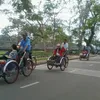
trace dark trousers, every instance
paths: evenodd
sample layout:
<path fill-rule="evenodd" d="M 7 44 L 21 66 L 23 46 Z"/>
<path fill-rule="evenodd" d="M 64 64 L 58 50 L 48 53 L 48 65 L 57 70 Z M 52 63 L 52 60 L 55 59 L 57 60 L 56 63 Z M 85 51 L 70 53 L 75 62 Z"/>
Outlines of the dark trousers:
<path fill-rule="evenodd" d="M 26 53 L 23 59 L 24 65 L 25 67 L 27 63 L 27 58 L 29 58 L 29 52 L 26 52 Z"/>
<path fill-rule="evenodd" d="M 54 60 L 55 60 L 56 63 L 60 63 L 61 57 L 62 56 L 53 56 L 49 59 Z"/>
<path fill-rule="evenodd" d="M 32 59 L 32 52 L 29 52 L 29 58 Z"/>

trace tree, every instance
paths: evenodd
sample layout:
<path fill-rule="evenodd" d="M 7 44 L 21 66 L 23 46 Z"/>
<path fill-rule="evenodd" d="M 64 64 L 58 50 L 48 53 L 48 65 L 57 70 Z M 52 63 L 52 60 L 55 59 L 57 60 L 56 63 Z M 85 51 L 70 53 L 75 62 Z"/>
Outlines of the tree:
<path fill-rule="evenodd" d="M 9 16 L 9 21 L 12 22 L 12 26 L 11 24 L 8 29 L 9 29 L 9 32 L 13 31 L 22 32 L 26 31 L 30 33 L 33 33 L 34 38 L 38 38 L 40 42 L 43 42 L 44 44 L 44 51 L 46 48 L 46 42 L 51 41 L 54 41 L 54 30 L 55 32 L 55 38 L 56 36 L 56 35 L 61 34 L 58 31 L 61 24 L 61 20 L 54 17 L 55 16 L 58 14 L 61 9 L 56 13 L 54 13 L 54 9 L 55 11 L 60 5 L 60 4 L 59 0 L 58 0 L 55 2 L 51 2 L 50 0 L 46 0 L 45 4 L 44 5 L 43 10 L 39 9 L 40 4 L 36 6 L 32 5 L 31 1 L 29 0 L 16 0 L 14 1 L 12 0 L 11 4 L 13 8 L 13 11 L 11 12 L 7 10 L 5 10 L 6 14 L 7 12 Z M 13 16 L 12 18 L 10 15 L 11 13 Z M 64 33 L 63 31 L 62 29 L 62 33 Z M 51 40 L 49 38 L 50 36 Z M 35 43 L 37 42 L 36 40 Z M 55 23 L 54 21 L 55 19 Z M 52 39 L 53 36 L 53 40 Z"/>
<path fill-rule="evenodd" d="M 99 25 L 100 19 L 100 2 L 99 4 L 98 0 L 97 1 L 95 0 L 86 0 L 84 4 L 83 5 L 83 0 L 77 0 L 77 5 L 78 3 L 77 7 L 76 4 L 74 9 L 77 9 L 73 11 L 76 11 L 77 15 L 79 15 L 78 17 L 74 19 L 74 23 L 73 24 L 79 27 L 74 27 L 72 30 L 72 32 L 73 36 L 78 43 L 79 48 L 81 49 L 82 45 L 82 41 L 85 41 L 88 47 L 89 46 L 90 46 L 92 42 L 93 38 L 96 33 L 96 30 L 100 29 L 98 27 L 100 24 Z"/>
<path fill-rule="evenodd" d="M 0 5 L 4 3 L 4 0 L 0 0 Z"/>
<path fill-rule="evenodd" d="M 78 17 L 74 19 L 74 24 L 75 22 L 78 27 L 74 28 L 73 30 L 73 34 L 76 38 L 77 37 L 78 40 L 77 40 L 80 51 L 82 48 L 82 42 L 84 38 L 85 33 L 85 29 L 86 19 L 88 18 L 91 5 L 91 3 L 87 1 L 84 3 L 83 4 L 83 0 L 77 0 L 77 6 L 74 8 L 76 8 L 76 12 L 79 16 Z"/>
<path fill-rule="evenodd" d="M 29 12 L 29 13 L 32 12 L 32 8 L 33 8 L 31 1 L 32 0 L 11 0 L 11 3 L 13 7 L 15 12 L 17 13 L 21 13 L 22 11 Z"/>
<path fill-rule="evenodd" d="M 90 11 L 91 15 L 92 16 L 88 18 L 86 22 L 86 29 L 89 29 L 90 30 L 89 34 L 90 32 L 90 35 L 88 35 L 88 39 L 84 38 L 86 39 L 84 39 L 88 47 L 89 45 L 90 47 L 91 42 L 92 44 L 93 37 L 94 37 L 96 33 L 95 32 L 98 26 L 99 27 L 100 26 L 99 22 L 100 24 L 100 4 L 96 4 L 96 2 L 93 2 L 91 9 L 91 13 Z"/>

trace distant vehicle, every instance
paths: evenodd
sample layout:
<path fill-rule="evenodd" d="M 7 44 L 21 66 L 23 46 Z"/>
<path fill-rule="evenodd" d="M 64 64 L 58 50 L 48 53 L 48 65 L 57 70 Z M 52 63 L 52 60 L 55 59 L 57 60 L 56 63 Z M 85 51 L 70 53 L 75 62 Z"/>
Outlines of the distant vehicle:
<path fill-rule="evenodd" d="M 80 60 L 85 59 L 87 59 L 88 62 L 89 58 L 89 54 L 88 51 L 82 51 L 80 54 L 79 58 Z"/>

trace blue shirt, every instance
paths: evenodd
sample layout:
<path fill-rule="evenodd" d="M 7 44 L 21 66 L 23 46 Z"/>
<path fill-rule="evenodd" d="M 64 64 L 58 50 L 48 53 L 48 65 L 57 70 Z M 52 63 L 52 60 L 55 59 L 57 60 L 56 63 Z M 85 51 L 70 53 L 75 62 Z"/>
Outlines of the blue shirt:
<path fill-rule="evenodd" d="M 26 51 L 30 51 L 31 49 L 30 38 L 28 37 L 27 36 L 25 41 L 24 38 L 22 41 L 21 39 L 21 44 L 20 45 L 22 48 L 23 49 L 27 46 L 28 46 L 26 50 Z"/>

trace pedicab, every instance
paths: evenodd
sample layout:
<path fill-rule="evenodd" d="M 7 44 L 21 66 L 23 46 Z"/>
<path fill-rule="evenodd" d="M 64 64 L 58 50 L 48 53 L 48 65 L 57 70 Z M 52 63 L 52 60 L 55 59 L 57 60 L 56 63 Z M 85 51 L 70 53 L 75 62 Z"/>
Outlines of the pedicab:
<path fill-rule="evenodd" d="M 0 77 L 2 77 L 6 83 L 10 84 L 14 83 L 17 79 L 20 73 L 24 75 L 26 77 L 30 76 L 33 70 L 35 69 L 36 65 L 36 57 L 32 57 L 32 59 L 28 58 L 27 59 L 26 66 L 24 66 L 24 59 L 26 52 L 21 53 L 23 52 L 18 52 L 18 55 L 16 59 L 8 61 L 9 62 L 3 61 L 5 60 L 0 61 Z"/>
<path fill-rule="evenodd" d="M 64 71 L 68 66 L 69 60 L 67 55 L 66 54 L 66 53 L 61 57 L 60 62 L 61 63 L 56 63 L 56 60 L 51 58 L 53 57 L 51 56 L 49 57 L 47 61 L 47 68 L 50 70 L 54 69 L 52 68 L 54 67 L 58 68 L 59 67 L 61 71 Z"/>
<path fill-rule="evenodd" d="M 87 50 L 83 50 L 80 54 L 79 58 L 80 60 L 85 59 L 88 61 L 89 59 L 89 54 Z"/>

